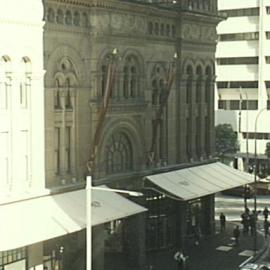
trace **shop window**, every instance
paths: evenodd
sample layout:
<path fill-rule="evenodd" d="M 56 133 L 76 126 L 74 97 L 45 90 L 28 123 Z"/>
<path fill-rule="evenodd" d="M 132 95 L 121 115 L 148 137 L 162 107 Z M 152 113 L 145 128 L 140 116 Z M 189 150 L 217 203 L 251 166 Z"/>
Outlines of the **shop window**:
<path fill-rule="evenodd" d="M 189 236 L 194 234 L 197 226 L 197 228 L 202 226 L 201 213 L 201 204 L 200 200 L 196 200 L 194 201 L 190 201 L 187 208 L 186 220 L 187 224 L 187 235 Z"/>
<path fill-rule="evenodd" d="M 18 269 L 16 268 L 17 266 L 19 270 L 20 269 L 24 269 L 26 266 L 26 256 L 27 256 L 25 247 L 21 248 L 5 251 L 0 252 L 0 269 L 2 270 L 2 269 L 4 270 L 7 266 L 12 267 L 12 265 L 14 265 L 14 269 Z M 10 269 L 12 269 L 11 267 Z"/>

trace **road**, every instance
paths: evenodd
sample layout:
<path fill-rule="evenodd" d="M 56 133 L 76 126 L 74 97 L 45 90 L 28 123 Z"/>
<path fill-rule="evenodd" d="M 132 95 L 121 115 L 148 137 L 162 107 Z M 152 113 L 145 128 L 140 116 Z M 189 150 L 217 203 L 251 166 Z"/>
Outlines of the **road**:
<path fill-rule="evenodd" d="M 234 196 L 223 195 L 220 193 L 215 195 L 215 213 L 216 219 L 220 220 L 219 219 L 219 215 L 222 211 L 226 216 L 227 220 L 233 221 L 242 219 L 240 217 L 244 210 L 244 200 L 242 197 Z M 263 211 L 264 207 L 266 207 L 267 206 L 270 211 L 270 195 L 258 195 L 257 198 L 257 210 L 259 211 Z M 254 202 L 253 198 L 247 201 L 249 209 L 252 210 L 254 209 Z M 259 219 L 263 219 L 263 215 L 259 215 Z"/>

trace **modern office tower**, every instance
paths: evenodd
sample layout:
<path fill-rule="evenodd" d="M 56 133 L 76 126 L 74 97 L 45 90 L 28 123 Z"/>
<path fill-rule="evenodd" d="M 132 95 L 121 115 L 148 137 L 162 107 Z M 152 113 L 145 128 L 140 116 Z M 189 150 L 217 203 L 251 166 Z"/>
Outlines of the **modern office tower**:
<path fill-rule="evenodd" d="M 238 156 L 240 161 L 244 161 L 245 167 L 248 161 L 250 165 L 254 164 L 254 154 L 257 153 L 258 157 L 261 161 L 260 172 L 263 176 L 266 156 L 265 155 L 266 143 L 270 141 L 270 71 L 270 0 L 262 0 L 258 1 L 254 0 L 248 1 L 218 0 L 218 10 L 228 17 L 220 22 L 217 28 L 218 38 L 218 42 L 216 56 L 216 72 L 217 76 L 216 101 L 216 125 L 222 123 L 228 123 L 232 124 L 234 131 L 237 132 L 240 145 L 240 150 Z"/>

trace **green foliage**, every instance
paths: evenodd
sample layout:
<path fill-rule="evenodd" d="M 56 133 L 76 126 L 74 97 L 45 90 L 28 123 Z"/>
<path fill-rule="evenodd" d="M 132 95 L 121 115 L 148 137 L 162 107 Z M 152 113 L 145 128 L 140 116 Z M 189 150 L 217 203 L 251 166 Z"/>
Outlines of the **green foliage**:
<path fill-rule="evenodd" d="M 215 127 L 216 139 L 216 150 L 219 156 L 220 155 L 221 156 L 227 153 L 236 153 L 239 148 L 237 139 L 237 135 L 235 131 L 234 133 L 232 126 L 229 124 L 220 124 Z"/>

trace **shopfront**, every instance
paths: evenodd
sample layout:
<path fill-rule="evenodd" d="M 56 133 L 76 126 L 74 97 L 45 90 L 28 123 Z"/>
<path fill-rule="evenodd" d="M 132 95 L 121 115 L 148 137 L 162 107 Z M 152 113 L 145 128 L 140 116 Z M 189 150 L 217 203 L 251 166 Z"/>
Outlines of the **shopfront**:
<path fill-rule="evenodd" d="M 253 177 L 247 173 L 241 172 L 223 164 L 217 162 L 212 163 L 154 175 L 146 176 L 144 184 L 144 188 L 147 192 L 146 205 L 148 209 L 147 223 L 146 246 L 148 250 L 156 250 L 164 248 L 177 247 L 186 247 L 190 244 L 195 243 L 197 238 L 203 235 L 213 234 L 215 229 L 214 220 L 214 193 L 237 186 L 253 182 Z"/>
<path fill-rule="evenodd" d="M 10 270 L 8 269 L 17 270 L 21 270 L 26 269 L 27 265 L 26 266 L 27 250 L 24 246 L 23 248 L 13 249 L 14 250 L 4 251 L 0 252 L 0 270 Z"/>

